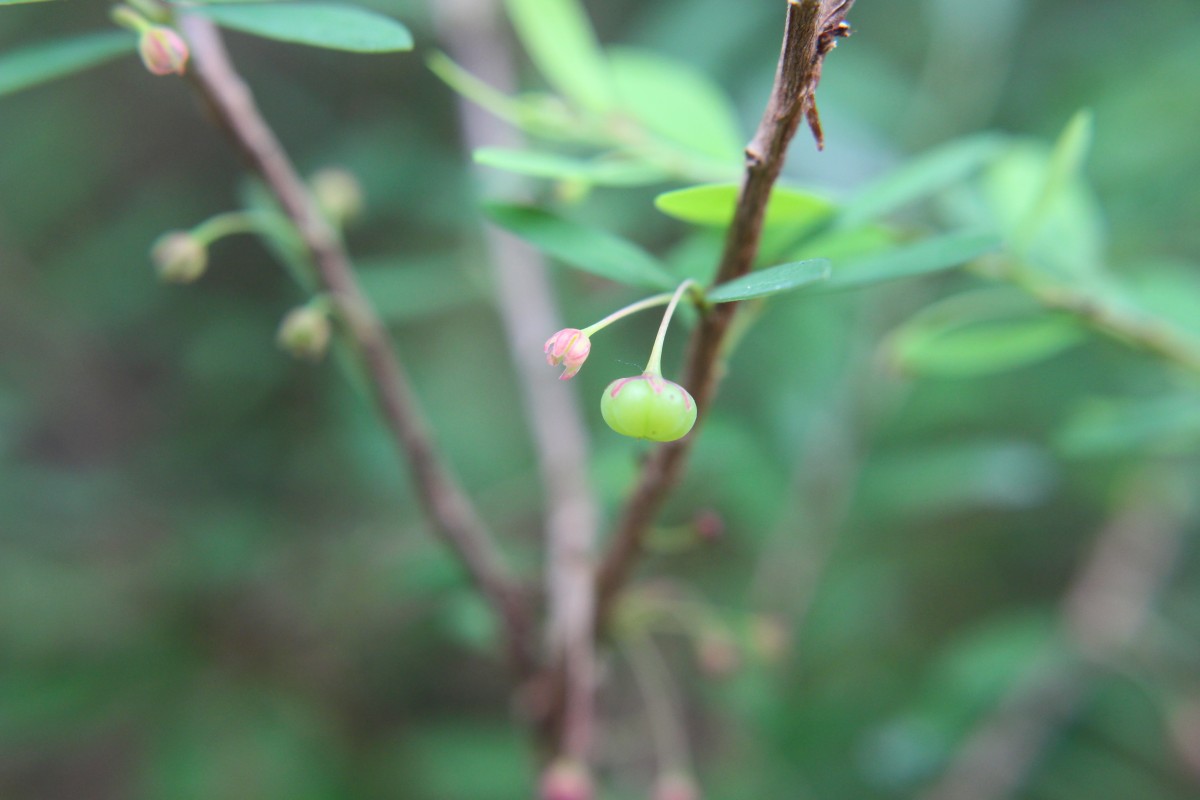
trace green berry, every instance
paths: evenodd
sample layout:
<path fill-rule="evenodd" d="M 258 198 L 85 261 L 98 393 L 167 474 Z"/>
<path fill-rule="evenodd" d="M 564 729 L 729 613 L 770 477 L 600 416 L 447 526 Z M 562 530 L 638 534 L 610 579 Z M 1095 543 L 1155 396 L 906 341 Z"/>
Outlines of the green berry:
<path fill-rule="evenodd" d="M 679 439 L 690 431 L 698 417 L 694 399 L 683 387 L 660 376 L 647 373 L 639 376 L 619 379 L 607 386 L 601 401 L 601 412 L 606 423 L 616 432 L 626 436 L 664 442 Z"/>

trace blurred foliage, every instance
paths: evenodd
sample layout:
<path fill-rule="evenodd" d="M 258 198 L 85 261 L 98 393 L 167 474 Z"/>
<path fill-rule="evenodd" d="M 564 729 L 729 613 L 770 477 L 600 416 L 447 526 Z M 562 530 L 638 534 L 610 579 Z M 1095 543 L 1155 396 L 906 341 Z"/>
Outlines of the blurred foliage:
<path fill-rule="evenodd" d="M 763 248 L 770 263 L 828 257 L 843 290 L 888 275 L 925 273 L 949 238 L 998 232 L 1006 247 L 961 269 L 854 291 L 814 291 L 756 306 L 681 488 L 670 502 L 635 598 L 679 682 L 700 779 L 709 798 L 921 798 L 1010 696 L 1047 675 L 1069 710 L 1034 705 L 1051 729 L 1012 797 L 1174 800 L 1200 792 L 1200 566 L 1194 546 L 1200 490 L 1200 392 L 1195 373 L 1122 341 L 1129 320 L 1184 342 L 1200 340 L 1200 118 L 1200 19 L 1187 2 L 925 2 L 857 4 L 854 36 L 829 58 L 820 94 L 827 152 L 798 137 L 785 175 L 803 230 L 783 202 Z M 159 235 L 259 199 L 180 81 L 152 78 L 130 57 L 0 99 L 0 796 L 7 798 L 510 798 L 528 796 L 536 770 L 493 647 L 490 618 L 452 559 L 429 538 L 404 472 L 361 395 L 336 367 L 293 362 L 274 345 L 277 322 L 306 296 L 277 266 L 287 241 L 221 240 L 204 279 L 186 288 L 158 283 L 146 253 Z M 393 328 L 440 441 L 517 562 L 537 579 L 541 490 L 483 261 L 481 194 L 507 202 L 500 168 L 529 176 L 528 190 L 565 225 L 586 224 L 605 246 L 678 276 L 711 276 L 727 190 L 689 188 L 737 179 L 737 150 L 757 122 L 775 67 L 783 4 L 685 0 L 587 2 L 605 57 L 585 26 L 555 40 L 525 0 L 507 4 L 531 52 L 518 98 L 489 95 L 444 58 L 427 9 L 414 0 L 363 3 L 405 20 L 418 54 L 350 55 L 229 34 L 230 49 L 301 169 L 344 166 L 363 181 L 367 210 L 348 238 L 370 293 Z M 657 321 L 645 318 L 606 331 L 576 383 L 593 433 L 593 480 L 611 520 L 645 450 L 603 427 L 596 398 L 604 385 L 644 360 Z M 1097 543 L 1130 522 L 1139 521 L 1125 562 L 1152 604 L 1130 639 L 1096 655 L 1062 597 L 1082 586 Z M 653 772 L 644 708 L 619 647 L 606 655 L 600 760 L 612 799 L 644 797 Z M 109 27 L 104 4 L 40 3 L 0 8 L 0 54 Z M 532 151 L 483 151 L 483 181 L 460 146 L 450 83 L 536 135 Z M 553 274 L 568 321 L 585 325 L 640 294 L 606 280 L 565 270 Z M 719 678 L 689 637 L 698 633 L 737 647 L 736 668 Z M 640 127 L 590 125 L 589 118 L 631 108 Z M 1094 614 L 1119 621 L 1126 607 L 1101 593 Z M 678 365 L 683 335 L 669 336 L 666 363 Z M 950 267 L 990 249 L 979 245 L 945 262 Z M 598 256 L 550 250 L 569 263 Z"/>

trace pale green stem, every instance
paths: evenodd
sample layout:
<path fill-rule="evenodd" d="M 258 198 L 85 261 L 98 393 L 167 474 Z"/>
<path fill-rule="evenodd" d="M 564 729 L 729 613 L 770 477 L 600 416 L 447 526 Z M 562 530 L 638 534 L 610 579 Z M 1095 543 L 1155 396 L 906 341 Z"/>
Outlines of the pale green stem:
<path fill-rule="evenodd" d="M 678 770 L 687 771 L 690 763 L 687 743 L 682 724 L 680 703 L 668 669 L 652 640 L 648 637 L 642 636 L 628 643 L 626 655 L 644 702 L 660 773 Z"/>
<path fill-rule="evenodd" d="M 125 5 L 117 5 L 110 12 L 110 17 L 115 23 L 141 35 L 154 26 L 152 23 L 135 10 Z"/>
<path fill-rule="evenodd" d="M 191 230 L 191 234 L 206 245 L 226 236 L 239 233 L 268 233 L 268 221 L 263 214 L 252 212 L 227 212 L 213 217 L 197 225 Z"/>
<path fill-rule="evenodd" d="M 673 297 L 673 293 L 664 293 L 649 297 L 625 307 L 611 314 L 594 324 L 582 330 L 583 335 L 589 336 L 615 322 L 625 317 L 646 309 L 667 304 Z"/>
<path fill-rule="evenodd" d="M 171 21 L 171 10 L 155 0 L 128 0 L 129 4 L 147 18 L 155 22 L 164 23 Z"/>
<path fill-rule="evenodd" d="M 661 358 L 665 335 L 671 319 L 679 301 L 685 291 L 696 283 L 693 279 L 689 279 L 681 283 L 671 298 L 658 331 L 651 354 L 643 374 L 661 377 Z"/>

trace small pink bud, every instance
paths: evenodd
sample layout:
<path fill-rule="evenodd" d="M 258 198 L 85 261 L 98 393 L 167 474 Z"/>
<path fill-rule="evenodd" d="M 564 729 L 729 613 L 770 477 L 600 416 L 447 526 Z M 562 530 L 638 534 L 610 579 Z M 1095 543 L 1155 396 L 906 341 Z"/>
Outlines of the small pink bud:
<path fill-rule="evenodd" d="M 184 231 L 170 231 L 159 238 L 152 247 L 151 258 L 161 278 L 174 283 L 189 283 L 198 279 L 207 268 L 207 250 L 203 242 L 190 232 Z"/>
<path fill-rule="evenodd" d="M 544 350 L 549 365 L 554 366 L 561 364 L 566 368 L 559 379 L 566 380 L 576 375 L 589 354 L 591 345 L 589 337 L 580 330 L 569 328 L 558 332 L 547 341 Z"/>
<path fill-rule="evenodd" d="M 721 515 L 716 511 L 710 508 L 698 511 L 694 516 L 692 522 L 696 534 L 702 541 L 712 542 L 721 538 L 725 531 L 725 522 Z"/>
<path fill-rule="evenodd" d="M 189 55 L 188 45 L 182 37 L 171 28 L 159 25 L 151 25 L 143 30 L 139 38 L 138 49 L 143 63 L 150 72 L 156 75 L 183 74 Z"/>
<path fill-rule="evenodd" d="M 700 800 L 701 795 L 694 781 L 687 775 L 681 772 L 668 772 L 659 776 L 655 783 L 651 800 Z"/>
<path fill-rule="evenodd" d="M 784 621 L 777 617 L 768 615 L 758 615 L 751 622 L 749 639 L 753 650 L 760 659 L 768 663 L 776 663 L 785 655 L 790 643 L 790 635 Z"/>
<path fill-rule="evenodd" d="M 592 800 L 595 795 L 590 775 L 584 766 L 575 761 L 560 759 L 549 766 L 543 774 L 540 782 L 539 793 L 540 800 Z"/>
<path fill-rule="evenodd" d="M 724 678 L 730 676 L 741 666 L 741 655 L 736 643 L 724 632 L 711 631 L 701 635 L 696 644 L 696 658 L 702 672 L 712 678 Z"/>

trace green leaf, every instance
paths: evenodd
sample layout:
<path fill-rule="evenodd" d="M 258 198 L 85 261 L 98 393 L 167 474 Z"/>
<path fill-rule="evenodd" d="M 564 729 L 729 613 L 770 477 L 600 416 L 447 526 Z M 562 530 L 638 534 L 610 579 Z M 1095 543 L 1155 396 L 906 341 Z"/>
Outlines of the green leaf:
<path fill-rule="evenodd" d="M 610 67 L 621 109 L 632 116 L 649 131 L 672 143 L 708 157 L 735 165 L 740 163 L 744 141 L 739 131 L 736 112 L 724 92 L 703 74 L 686 65 L 652 53 L 630 48 L 609 48 L 608 53 Z"/>
<path fill-rule="evenodd" d="M 489 218 L 498 225 L 532 244 L 539 249 L 572 266 L 620 283 L 664 289 L 671 289 L 678 283 L 654 257 L 632 243 L 603 231 L 587 227 L 530 206 L 492 203 L 484 205 Z"/>
<path fill-rule="evenodd" d="M 864 256 L 834 261 L 834 270 L 829 280 L 819 287 L 819 291 L 831 291 L 862 287 L 881 282 L 929 274 L 961 266 L 983 255 L 996 251 L 1001 245 L 1001 238 L 990 232 L 964 231 L 951 233 L 922 240 L 914 244 Z"/>
<path fill-rule="evenodd" d="M 36 45 L 0 56 L 0 96 L 12 93 L 101 64 L 118 56 L 134 52 L 136 48 L 136 38 L 125 32 L 112 31 L 85 35 Z"/>
<path fill-rule="evenodd" d="M 733 219 L 739 191 L 737 183 L 701 185 L 664 193 L 655 197 L 655 206 L 667 215 L 692 224 L 710 226 L 728 226 Z M 811 225 L 826 219 L 833 213 L 835 206 L 829 199 L 814 193 L 776 185 L 771 194 L 764 223 L 765 227 L 802 226 Z"/>
<path fill-rule="evenodd" d="M 588 135 L 583 128 L 584 123 L 566 107 L 558 96 L 544 93 L 527 93 L 514 97 L 500 91 L 466 70 L 442 53 L 436 51 L 427 58 L 427 66 L 454 91 L 506 122 L 537 137 L 570 141 L 574 143 Z"/>
<path fill-rule="evenodd" d="M 37 2 L 47 2 L 53 0 L 0 0 L 0 6 L 6 5 L 25 4 Z"/>
<path fill-rule="evenodd" d="M 319 47 L 358 52 L 389 52 L 411 50 L 413 46 L 412 36 L 406 27 L 392 18 L 359 8 L 318 3 L 271 4 L 225 6 L 197 8 L 196 12 L 208 17 L 223 27 L 271 39 Z"/>
<path fill-rule="evenodd" d="M 970 177 L 1000 156 L 1007 146 L 1007 138 L 994 134 L 981 134 L 961 139 L 938 147 L 907 162 L 893 172 L 862 190 L 846 203 L 838 218 L 839 227 L 852 227 L 885 216 L 913 203 L 936 194 Z"/>
<path fill-rule="evenodd" d="M 706 301 L 713 303 L 724 303 L 768 296 L 801 288 L 827 279 L 831 272 L 830 261 L 823 259 L 812 260 L 783 264 L 752 272 L 746 275 L 719 285 L 706 292 Z"/>
<path fill-rule="evenodd" d="M 546 179 L 576 181 L 594 185 L 615 186 L 638 186 L 663 182 L 667 178 L 666 174 L 656 166 L 643 162 L 617 158 L 578 159 L 556 154 L 526 150 L 513 150 L 501 148 L 480 148 L 474 152 L 474 159 L 477 163 L 507 171 Z"/>
<path fill-rule="evenodd" d="M 1109 457 L 1119 454 L 1131 454 L 1143 459 L 1148 452 L 1159 454 L 1182 454 L 1200 451 L 1200 394 L 1183 391 L 1146 398 L 1093 398 L 1083 404 L 1056 438 L 1056 445 L 1068 455 L 1076 457 Z"/>
<path fill-rule="evenodd" d="M 1027 265 L 1058 279 L 1093 282 L 1104 274 L 1105 242 L 1105 222 L 1097 199 L 1089 186 L 1077 175 L 1055 190 L 1052 202 L 1042 203 L 1038 198 L 1054 157 L 1049 149 L 1039 143 L 1022 143 L 1012 148 L 987 171 L 980 183 L 990 220 L 1011 242 L 1020 242 L 1020 256 Z M 1021 230 L 1029 218 L 1030 208 L 1042 206 L 1036 229 Z"/>
<path fill-rule="evenodd" d="M 1089 110 L 1083 109 L 1074 115 L 1060 135 L 1051 154 L 1036 201 L 1029 207 L 1013 238 L 1017 248 L 1023 250 L 1032 243 L 1044 223 L 1047 213 L 1056 203 L 1071 183 L 1079 178 L 1084 161 L 1090 149 L 1094 131 L 1094 118 Z"/>
<path fill-rule="evenodd" d="M 955 296 L 929 306 L 910 320 L 892 336 L 892 351 L 899 366 L 907 372 L 948 377 L 971 377 L 1001 372 L 1036 363 L 1054 356 L 1082 342 L 1087 334 L 1074 319 L 1066 315 L 1045 313 L 1023 295 L 1014 295 L 1007 289 L 989 289 Z"/>
<path fill-rule="evenodd" d="M 526 51 L 547 81 L 582 108 L 597 113 L 608 113 L 615 105 L 611 79 L 605 59 L 583 7 L 579 0 L 506 0 L 509 16 Z"/>

